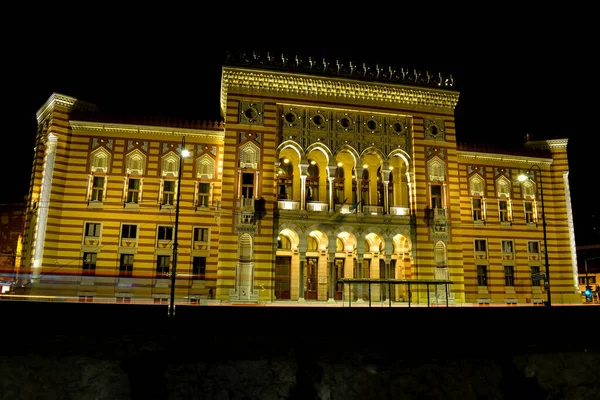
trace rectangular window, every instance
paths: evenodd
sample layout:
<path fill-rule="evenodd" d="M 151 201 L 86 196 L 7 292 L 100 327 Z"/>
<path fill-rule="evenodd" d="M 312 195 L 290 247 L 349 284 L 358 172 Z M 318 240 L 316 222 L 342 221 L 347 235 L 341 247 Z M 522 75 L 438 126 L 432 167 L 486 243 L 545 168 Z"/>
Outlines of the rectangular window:
<path fill-rule="evenodd" d="M 539 255 L 539 241 L 528 241 L 528 253 L 532 254 Z"/>
<path fill-rule="evenodd" d="M 91 276 L 95 275 L 96 266 L 97 254 L 98 253 L 84 253 L 83 258 L 82 271 L 82 275 L 87 276 Z"/>
<path fill-rule="evenodd" d="M 477 276 L 478 286 L 487 286 L 487 266 L 485 265 L 478 265 L 477 268 Z"/>
<path fill-rule="evenodd" d="M 525 219 L 526 223 L 534 223 L 533 204 L 533 202 L 531 201 L 525 201 L 524 205 L 525 207 Z"/>
<path fill-rule="evenodd" d="M 129 178 L 128 183 L 127 194 L 127 198 L 126 202 L 129 203 L 138 203 L 139 201 L 140 187 L 140 179 L 133 178 Z"/>
<path fill-rule="evenodd" d="M 442 208 L 442 186 L 437 184 L 433 184 L 430 188 L 431 188 L 431 207 L 434 208 Z"/>
<path fill-rule="evenodd" d="M 78 301 L 81 302 L 93 302 L 93 296 L 88 296 L 82 295 L 81 297 L 80 295 Z"/>
<path fill-rule="evenodd" d="M 99 223 L 88 222 L 86 223 L 85 224 L 85 231 L 84 235 L 87 237 L 100 237 L 101 231 L 101 224 Z"/>
<path fill-rule="evenodd" d="M 207 228 L 194 228 L 194 242 L 208 242 L 209 238 L 209 229 Z"/>
<path fill-rule="evenodd" d="M 242 173 L 242 192 L 241 194 L 243 198 L 247 198 L 247 199 L 255 197 L 254 196 L 254 173 Z"/>
<path fill-rule="evenodd" d="M 195 280 L 205 280 L 206 266 L 206 257 L 193 257 L 192 275 L 192 279 Z"/>
<path fill-rule="evenodd" d="M 531 268 L 532 282 L 532 286 L 541 286 L 540 269 L 540 267 L 538 266 L 532 266 Z"/>
<path fill-rule="evenodd" d="M 103 200 L 104 186 L 105 178 L 103 177 L 98 177 L 94 176 L 92 182 L 92 187 L 90 200 L 93 201 L 97 201 L 101 202 Z"/>
<path fill-rule="evenodd" d="M 166 180 L 162 182 L 164 183 L 163 184 L 162 205 L 173 205 L 174 203 L 175 187 L 175 181 L 173 180 Z"/>
<path fill-rule="evenodd" d="M 514 267 L 512 266 L 505 266 L 504 268 L 505 282 L 505 286 L 514 286 Z"/>
<path fill-rule="evenodd" d="M 169 274 L 170 260 L 170 256 L 164 255 L 160 255 L 157 257 L 157 261 L 156 274 L 157 278 L 167 278 Z"/>
<path fill-rule="evenodd" d="M 514 244 L 513 240 L 502 240 L 501 244 L 502 248 L 502 253 L 507 254 L 513 254 L 514 252 Z"/>
<path fill-rule="evenodd" d="M 501 199 L 503 200 L 499 200 L 499 220 L 502 222 L 508 222 L 509 220 L 508 204 L 508 200 Z"/>
<path fill-rule="evenodd" d="M 172 240 L 173 238 L 173 227 L 171 226 L 158 226 L 157 233 L 157 239 L 160 240 Z"/>
<path fill-rule="evenodd" d="M 121 254 L 120 258 L 119 275 L 121 277 L 130 277 L 132 276 L 133 266 L 133 261 L 134 255 L 132 254 Z"/>
<path fill-rule="evenodd" d="M 154 298 L 154 304 L 166 304 L 168 303 L 168 299 L 166 298 Z"/>
<path fill-rule="evenodd" d="M 482 221 L 482 199 L 480 198 L 474 198 L 473 197 L 472 202 L 473 221 Z"/>
<path fill-rule="evenodd" d="M 124 239 L 136 239 L 137 237 L 137 225 L 127 224 L 123 224 L 121 230 L 121 238 Z"/>
<path fill-rule="evenodd" d="M 210 183 L 206 183 L 202 182 L 198 184 L 198 201 L 197 206 L 200 207 L 208 207 L 209 205 L 210 187 Z"/>
<path fill-rule="evenodd" d="M 487 241 L 484 239 L 476 239 L 474 242 L 475 251 L 478 252 L 487 252 Z"/>

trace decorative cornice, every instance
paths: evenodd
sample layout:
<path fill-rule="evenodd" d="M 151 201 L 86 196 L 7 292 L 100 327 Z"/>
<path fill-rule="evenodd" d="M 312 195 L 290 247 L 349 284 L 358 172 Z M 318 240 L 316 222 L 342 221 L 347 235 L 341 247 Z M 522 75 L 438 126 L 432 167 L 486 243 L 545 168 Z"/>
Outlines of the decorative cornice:
<path fill-rule="evenodd" d="M 168 136 L 180 137 L 183 136 L 192 136 L 203 139 L 224 139 L 225 134 L 224 130 L 192 129 L 154 126 L 135 125 L 123 124 L 106 123 L 82 121 L 70 121 L 70 128 L 74 131 L 88 131 L 103 132 L 135 134 L 145 135 Z"/>
<path fill-rule="evenodd" d="M 314 74 L 345 78 L 349 78 L 353 80 L 364 80 L 379 81 L 385 83 L 422 86 L 428 86 L 441 89 L 453 89 L 456 84 L 451 73 L 447 78 L 440 73 L 422 72 L 418 70 L 405 68 L 397 68 L 392 66 L 374 65 L 352 62 L 345 63 L 338 60 L 334 62 L 329 61 L 325 58 L 295 56 L 291 57 L 285 54 L 277 54 L 270 52 L 262 53 L 258 51 L 233 53 L 228 51 L 226 55 L 225 65 L 236 66 L 248 68 L 268 69 L 303 74 Z"/>
<path fill-rule="evenodd" d="M 260 93 L 292 96 L 296 97 L 300 96 L 317 99 L 359 104 L 365 104 L 397 107 L 401 105 L 416 109 L 433 109 L 449 111 L 453 111 L 458 101 L 459 93 L 455 91 L 421 87 L 413 87 L 396 84 L 377 82 L 367 82 L 349 78 L 325 77 L 303 74 L 225 66 L 222 71 L 221 92 L 221 114 L 225 115 L 227 93 L 231 89 L 241 92 L 256 94 Z"/>
<path fill-rule="evenodd" d="M 496 154 L 458 150 L 456 156 L 460 159 L 473 161 L 474 160 L 488 162 L 497 162 L 505 164 L 507 163 L 514 164 L 522 164 L 527 165 L 536 164 L 550 167 L 553 161 L 553 158 L 548 158 L 525 156 L 521 156 L 505 154 Z"/>
<path fill-rule="evenodd" d="M 566 149 L 568 144 L 568 139 L 551 139 L 549 140 L 529 141 L 525 143 L 526 147 L 534 149 L 548 149 L 552 150 L 559 149 Z"/>
<path fill-rule="evenodd" d="M 55 107 L 59 106 L 69 110 L 75 109 L 82 110 L 95 111 L 97 107 L 91 103 L 82 101 L 75 98 L 57 93 L 53 93 L 35 115 L 39 124 Z"/>

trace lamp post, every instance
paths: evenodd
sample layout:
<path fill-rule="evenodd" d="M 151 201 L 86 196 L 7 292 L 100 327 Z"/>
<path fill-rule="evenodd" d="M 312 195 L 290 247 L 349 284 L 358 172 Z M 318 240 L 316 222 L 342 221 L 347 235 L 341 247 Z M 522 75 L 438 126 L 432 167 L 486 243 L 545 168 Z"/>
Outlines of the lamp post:
<path fill-rule="evenodd" d="M 178 244 L 178 234 L 179 216 L 180 204 L 181 182 L 183 158 L 188 156 L 189 152 L 185 148 L 185 137 L 182 137 L 182 140 L 179 157 L 178 180 L 176 202 L 176 210 L 173 243 L 173 258 L 171 276 L 171 285 L 169 309 L 169 317 L 174 319 L 175 303 L 175 293 L 176 275 Z"/>
<path fill-rule="evenodd" d="M 544 247 L 545 269 L 545 286 L 547 293 L 547 298 L 546 307 L 552 307 L 551 298 L 550 282 L 549 271 L 549 266 L 547 244 L 547 238 L 546 223 L 544 206 L 543 181 L 542 172 L 539 166 L 535 164 L 531 166 L 526 174 L 520 174 L 517 179 L 522 182 L 530 178 L 531 180 L 532 170 L 536 166 L 540 174 L 539 178 L 540 186 L 540 193 L 542 209 L 542 217 L 543 237 Z"/>

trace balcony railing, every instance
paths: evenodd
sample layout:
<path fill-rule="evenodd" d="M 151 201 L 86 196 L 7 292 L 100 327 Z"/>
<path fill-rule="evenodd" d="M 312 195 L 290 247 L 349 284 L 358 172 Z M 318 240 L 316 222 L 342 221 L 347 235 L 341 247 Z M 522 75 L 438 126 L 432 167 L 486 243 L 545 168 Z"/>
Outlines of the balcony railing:
<path fill-rule="evenodd" d="M 306 203 L 306 210 L 309 211 L 317 212 L 328 211 L 328 203 L 326 202 L 310 202 Z"/>
<path fill-rule="evenodd" d="M 299 201 L 285 200 L 279 200 L 277 203 L 279 211 L 280 210 L 287 210 L 298 211 L 300 208 L 300 203 Z"/>
<path fill-rule="evenodd" d="M 383 207 L 381 206 L 364 205 L 362 209 L 364 214 L 369 215 L 383 215 Z"/>
<path fill-rule="evenodd" d="M 407 207 L 395 206 L 391 206 L 390 209 L 390 215 L 399 216 L 406 216 L 410 215 L 410 209 Z"/>

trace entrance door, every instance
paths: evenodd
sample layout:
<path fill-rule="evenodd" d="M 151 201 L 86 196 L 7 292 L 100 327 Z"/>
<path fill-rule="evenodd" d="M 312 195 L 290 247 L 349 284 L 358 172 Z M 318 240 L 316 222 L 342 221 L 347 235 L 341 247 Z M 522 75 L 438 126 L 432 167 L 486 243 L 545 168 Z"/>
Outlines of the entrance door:
<path fill-rule="evenodd" d="M 305 289 L 304 298 L 307 300 L 317 300 L 318 276 L 318 258 L 307 258 L 305 276 Z"/>
<path fill-rule="evenodd" d="M 342 298 L 343 284 L 337 282 L 344 277 L 344 265 L 345 259 L 341 258 L 334 259 L 334 282 L 333 280 L 334 288 L 334 300 L 341 300 Z"/>
<path fill-rule="evenodd" d="M 290 287 L 291 277 L 290 275 L 291 257 L 276 256 L 276 261 L 274 279 L 274 292 L 276 300 L 291 300 Z"/>

